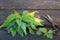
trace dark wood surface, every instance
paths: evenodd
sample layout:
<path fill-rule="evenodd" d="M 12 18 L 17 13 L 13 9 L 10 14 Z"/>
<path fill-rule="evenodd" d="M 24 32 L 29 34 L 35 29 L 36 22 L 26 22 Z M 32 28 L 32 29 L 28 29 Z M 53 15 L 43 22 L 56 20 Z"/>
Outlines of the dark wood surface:
<path fill-rule="evenodd" d="M 60 9 L 60 0 L 0 0 L 0 9 Z"/>
<path fill-rule="evenodd" d="M 24 10 L 32 11 L 36 11 L 36 10 L 40 12 L 40 13 L 35 16 L 41 17 L 40 16 L 49 14 L 51 17 L 55 17 L 56 19 L 53 20 L 58 20 L 56 23 L 60 25 L 60 20 L 59 22 L 60 18 L 60 0 L 0 0 L 0 24 L 1 24 L 5 21 L 8 16 L 9 15 L 14 12 L 12 11 L 15 9 L 20 12 L 21 15 Z M 50 39 L 48 39 L 44 37 L 35 35 L 33 36 L 29 34 L 27 36 L 23 37 L 22 37 L 18 35 L 15 36 L 17 37 L 10 37 L 12 36 L 5 31 L 4 30 L 0 30 L 0 40 L 48 40 Z M 54 34 L 54 38 L 50 40 L 53 40 L 60 40 L 60 34 L 59 36 L 55 35 Z"/>

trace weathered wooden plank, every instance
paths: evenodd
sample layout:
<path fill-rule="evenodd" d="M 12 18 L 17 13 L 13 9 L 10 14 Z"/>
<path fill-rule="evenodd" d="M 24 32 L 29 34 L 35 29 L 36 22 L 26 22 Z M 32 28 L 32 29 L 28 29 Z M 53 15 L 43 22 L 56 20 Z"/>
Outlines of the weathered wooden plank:
<path fill-rule="evenodd" d="M 59 24 L 60 22 L 59 21 L 60 19 L 57 18 L 60 18 L 60 10 L 36 10 L 40 12 L 40 13 L 35 16 L 39 16 L 37 17 L 48 14 L 52 17 L 54 17 L 58 19 L 59 20 L 57 20 Z M 7 10 L 0 10 L 0 24 L 4 22 L 8 15 L 12 13 L 14 11 L 10 10 L 9 11 Z M 19 11 L 21 13 L 23 13 L 21 12 L 25 10 L 16 10 Z M 31 11 L 37 11 L 35 10 L 28 10 Z"/>
<path fill-rule="evenodd" d="M 60 0 L 0 0 L 0 9 L 60 9 Z"/>

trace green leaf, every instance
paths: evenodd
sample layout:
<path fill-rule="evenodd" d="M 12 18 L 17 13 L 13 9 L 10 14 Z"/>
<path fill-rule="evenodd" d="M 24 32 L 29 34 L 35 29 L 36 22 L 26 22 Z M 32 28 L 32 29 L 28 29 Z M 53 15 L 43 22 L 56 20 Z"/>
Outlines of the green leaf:
<path fill-rule="evenodd" d="M 30 23 L 30 25 L 33 30 L 37 30 L 36 26 L 32 23 Z"/>
<path fill-rule="evenodd" d="M 21 19 L 16 19 L 16 22 L 18 26 L 21 26 Z"/>
<path fill-rule="evenodd" d="M 13 26 L 15 25 L 15 21 L 16 20 L 12 21 L 8 24 L 6 29 L 8 29 Z"/>
<path fill-rule="evenodd" d="M 25 35 L 27 34 L 26 30 L 27 26 L 26 23 L 22 22 L 21 23 L 21 27 Z"/>
<path fill-rule="evenodd" d="M 20 15 L 18 11 L 14 10 L 14 14 L 15 13 L 14 15 L 17 17 L 15 18 L 20 18 Z"/>
<path fill-rule="evenodd" d="M 19 26 L 17 30 L 18 34 L 20 34 L 23 38 L 24 34 L 24 33 L 22 29 L 21 30 L 21 26 L 19 29 Z"/>
<path fill-rule="evenodd" d="M 34 17 L 30 15 L 30 12 L 26 11 L 23 12 L 23 18 L 22 16 L 23 21 L 28 22 L 30 22 L 34 21 Z"/>
<path fill-rule="evenodd" d="M 23 15 L 22 16 L 28 15 L 29 13 L 29 11 L 23 11 Z"/>
<path fill-rule="evenodd" d="M 12 28 L 9 29 L 13 37 L 16 35 L 16 31 Z"/>
<path fill-rule="evenodd" d="M 47 34 L 47 37 L 51 39 L 53 38 L 53 34 Z"/>
<path fill-rule="evenodd" d="M 15 17 L 14 14 L 10 14 L 12 15 L 9 15 L 7 19 L 5 21 L 0 27 L 1 28 L 5 27 L 6 26 L 12 21 L 16 18 Z"/>
<path fill-rule="evenodd" d="M 53 35 L 54 31 L 53 30 L 49 30 L 47 34 L 47 37 L 51 39 L 53 38 Z"/>
<path fill-rule="evenodd" d="M 41 32 L 46 33 L 47 31 L 47 29 L 45 28 L 39 28 L 39 29 Z"/>
<path fill-rule="evenodd" d="M 16 32 L 17 28 L 17 24 L 16 26 L 15 21 L 12 22 L 8 25 L 6 29 L 7 29 L 9 34 L 10 32 L 13 37 L 15 36 L 17 31 Z"/>
<path fill-rule="evenodd" d="M 35 34 L 33 30 L 29 27 L 28 26 L 29 32 L 30 34 L 34 35 Z"/>
<path fill-rule="evenodd" d="M 30 12 L 29 15 L 34 17 L 35 12 L 36 13 L 40 13 L 37 11 L 32 11 L 34 12 Z"/>
<path fill-rule="evenodd" d="M 23 14 L 21 16 L 18 11 L 14 10 L 14 14 L 9 15 L 5 22 L 0 26 L 0 28 L 2 28 L 6 26 L 6 30 L 7 29 L 9 33 L 11 33 L 12 36 L 15 36 L 16 34 L 17 33 L 21 35 L 22 37 L 26 35 L 27 35 L 27 29 L 28 29 L 30 34 L 35 34 L 34 30 L 37 30 L 36 26 L 40 25 L 41 26 L 43 22 L 42 23 L 42 18 L 40 21 L 40 19 L 35 17 L 34 15 L 37 11 L 30 12 L 28 11 L 23 11 Z M 35 20 L 35 18 L 36 18 L 36 19 Z M 29 25 L 29 26 L 28 27 L 28 25 Z M 43 30 L 43 32 L 44 32 L 44 31 Z"/>
<path fill-rule="evenodd" d="M 49 30 L 48 33 L 54 33 L 54 31 L 53 30 Z"/>
<path fill-rule="evenodd" d="M 42 32 L 41 31 L 37 31 L 36 34 L 38 35 L 42 35 Z"/>
<path fill-rule="evenodd" d="M 43 24 L 44 20 L 38 18 L 34 18 L 36 23 L 37 23 L 37 25 L 43 26 Z"/>
<path fill-rule="evenodd" d="M 22 20 L 23 18 L 23 22 L 24 21 L 29 23 L 30 22 L 34 21 L 34 19 L 28 15 L 27 16 L 23 16 Z"/>

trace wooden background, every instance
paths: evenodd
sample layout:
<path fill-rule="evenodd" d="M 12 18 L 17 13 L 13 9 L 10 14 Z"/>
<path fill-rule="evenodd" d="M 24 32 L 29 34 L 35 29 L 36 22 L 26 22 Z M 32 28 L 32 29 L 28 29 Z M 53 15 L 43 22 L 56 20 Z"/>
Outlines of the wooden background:
<path fill-rule="evenodd" d="M 60 0 L 0 0 L 0 9 L 60 9 Z"/>
<path fill-rule="evenodd" d="M 8 15 L 12 13 L 14 9 L 15 9 L 21 13 L 23 12 L 21 11 L 27 10 L 31 11 L 35 11 L 36 10 L 40 12 L 39 16 L 40 15 L 43 14 L 44 15 L 48 14 L 57 18 L 60 18 L 60 0 L 0 0 L 0 24 L 2 24 L 4 22 Z M 58 38 L 55 39 L 58 40 L 60 39 L 60 37 L 59 35 Z"/>
<path fill-rule="evenodd" d="M 60 0 L 0 0 L 0 24 L 3 23 L 3 22 L 9 14 L 13 12 L 14 9 L 18 10 L 20 12 L 24 11 L 22 10 L 27 10 L 32 11 L 36 10 L 40 11 L 40 14 L 44 14 L 42 15 L 47 14 L 48 14 L 52 16 L 60 18 Z"/>

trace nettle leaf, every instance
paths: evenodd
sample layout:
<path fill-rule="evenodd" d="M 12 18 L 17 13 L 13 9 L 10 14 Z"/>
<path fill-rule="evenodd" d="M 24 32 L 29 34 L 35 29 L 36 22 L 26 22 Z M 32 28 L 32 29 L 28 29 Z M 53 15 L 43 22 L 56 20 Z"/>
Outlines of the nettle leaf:
<path fill-rule="evenodd" d="M 26 23 L 22 22 L 21 23 L 21 27 L 25 35 L 27 34 L 26 30 L 27 26 Z"/>
<path fill-rule="evenodd" d="M 22 15 L 24 16 L 29 14 L 29 11 L 23 11 L 23 14 Z"/>
<path fill-rule="evenodd" d="M 23 16 L 23 19 L 22 17 L 23 21 L 27 22 L 31 22 L 35 20 L 31 17 L 32 16 L 27 15 Z"/>
<path fill-rule="evenodd" d="M 36 34 L 38 35 L 42 35 L 42 32 L 41 31 L 37 31 Z"/>
<path fill-rule="evenodd" d="M 0 27 L 1 28 L 6 26 L 7 25 L 17 17 L 18 18 L 20 18 L 20 16 L 18 12 L 16 11 L 13 12 L 16 14 L 13 14 L 9 15 L 7 19 L 5 21 Z"/>
<path fill-rule="evenodd" d="M 39 30 L 35 33 L 38 35 L 44 34 L 44 36 L 46 36 L 48 38 L 52 39 L 53 37 L 53 35 L 54 31 L 52 30 L 48 30 L 45 28 L 39 28 Z"/>
<path fill-rule="evenodd" d="M 16 22 L 19 27 L 21 24 L 21 19 L 16 18 Z"/>
<path fill-rule="evenodd" d="M 43 35 L 46 36 L 47 34 L 47 29 L 45 28 L 39 28 L 38 32 L 37 30 L 37 35 L 45 34 Z"/>
<path fill-rule="evenodd" d="M 15 20 L 11 21 L 7 26 L 6 24 L 8 30 L 9 27 L 10 29 L 10 27 L 15 25 Z"/>
<path fill-rule="evenodd" d="M 49 30 L 47 34 L 47 37 L 51 39 L 53 38 L 53 35 L 54 31 L 53 30 Z"/>
<path fill-rule="evenodd" d="M 12 15 L 9 15 L 7 19 L 5 21 L 0 27 L 1 28 L 5 27 L 7 25 L 12 21 L 15 19 L 15 15 L 14 14 L 10 14 Z"/>
<path fill-rule="evenodd" d="M 53 34 L 47 34 L 47 37 L 51 39 L 53 38 Z"/>
<path fill-rule="evenodd" d="M 31 27 L 28 27 L 29 31 L 30 34 L 34 35 L 35 34 Z"/>
<path fill-rule="evenodd" d="M 8 25 L 6 29 L 8 30 L 8 33 L 11 33 L 13 37 L 15 36 L 17 31 L 16 32 L 17 28 L 17 24 L 16 26 L 15 21 L 12 22 Z"/>
<path fill-rule="evenodd" d="M 54 33 L 54 31 L 53 30 L 49 30 L 48 33 Z"/>
<path fill-rule="evenodd" d="M 12 28 L 9 29 L 13 37 L 16 35 L 16 31 Z"/>
<path fill-rule="evenodd" d="M 34 12 L 30 12 L 29 15 L 34 17 L 35 13 L 40 13 L 37 11 L 32 11 Z"/>
<path fill-rule="evenodd" d="M 35 20 L 34 17 L 35 19 L 34 15 L 36 11 L 32 12 L 24 11 L 23 14 L 23 21 L 29 22 L 33 22 Z"/>
<path fill-rule="evenodd" d="M 37 30 L 36 26 L 32 23 L 30 23 L 30 27 L 34 30 Z"/>
<path fill-rule="evenodd" d="M 4 23 L 0 26 L 0 28 L 2 28 L 6 26 L 7 31 L 10 33 L 12 33 L 10 34 L 14 37 L 16 34 L 17 33 L 23 37 L 23 36 L 27 35 L 27 29 L 28 29 L 30 34 L 35 34 L 34 30 L 35 32 L 37 30 L 36 26 L 40 25 L 41 27 L 43 24 L 43 20 L 35 17 L 34 14 L 39 12 L 37 11 L 30 12 L 28 11 L 23 11 L 22 15 L 20 15 L 20 13 L 18 11 L 14 10 L 14 13 L 8 16 L 8 17 Z M 42 30 L 41 28 L 42 32 L 47 31 L 44 29 Z M 29 26 L 28 27 L 28 25 L 29 25 Z"/>
<path fill-rule="evenodd" d="M 21 19 L 19 18 L 21 17 L 18 11 L 14 10 L 14 13 L 16 14 L 14 14 L 16 17 L 17 18 Z"/>
<path fill-rule="evenodd" d="M 22 29 L 20 28 L 22 27 L 18 27 L 17 31 L 19 35 L 20 34 L 23 38 L 24 37 L 24 33 Z"/>
<path fill-rule="evenodd" d="M 39 29 L 41 32 L 46 33 L 47 31 L 47 29 L 45 28 L 39 28 Z"/>
<path fill-rule="evenodd" d="M 43 24 L 44 20 L 38 18 L 34 18 L 36 22 L 37 25 L 43 26 Z"/>

